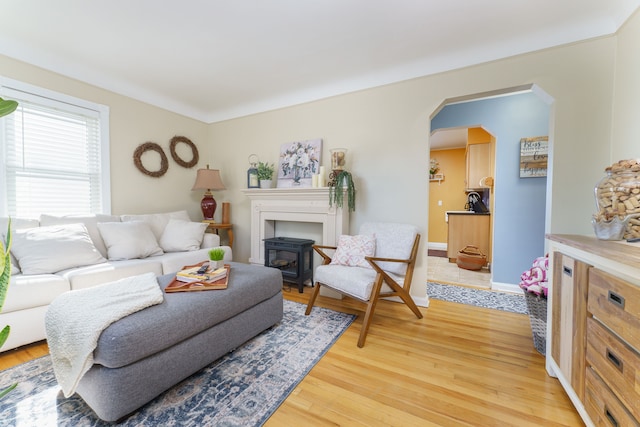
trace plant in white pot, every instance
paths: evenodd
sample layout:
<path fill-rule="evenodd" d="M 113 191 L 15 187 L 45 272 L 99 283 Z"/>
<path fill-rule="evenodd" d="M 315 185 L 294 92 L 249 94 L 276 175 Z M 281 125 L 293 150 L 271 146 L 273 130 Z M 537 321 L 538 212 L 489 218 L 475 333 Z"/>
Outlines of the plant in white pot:
<path fill-rule="evenodd" d="M 224 266 L 224 258 L 225 250 L 222 248 L 211 248 L 208 253 L 210 261 L 209 265 L 211 270 L 215 270 Z"/>
<path fill-rule="evenodd" d="M 272 181 L 273 175 L 275 168 L 273 163 L 270 164 L 265 162 L 259 162 L 257 169 L 258 177 L 260 185 L 260 188 L 272 188 Z"/>

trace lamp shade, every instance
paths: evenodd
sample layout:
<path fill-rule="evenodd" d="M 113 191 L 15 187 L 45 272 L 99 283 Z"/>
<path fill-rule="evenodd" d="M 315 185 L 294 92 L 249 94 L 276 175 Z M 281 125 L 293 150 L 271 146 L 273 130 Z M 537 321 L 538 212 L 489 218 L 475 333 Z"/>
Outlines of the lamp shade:
<path fill-rule="evenodd" d="M 210 169 L 199 169 L 197 172 L 196 180 L 192 189 L 193 190 L 225 190 L 226 188 L 223 183 L 220 176 L 220 171 L 216 169 Z"/>
<path fill-rule="evenodd" d="M 219 170 L 213 169 L 209 169 L 207 164 L 207 169 L 198 169 L 196 179 L 192 190 L 205 190 L 204 196 L 201 202 L 201 207 L 204 219 L 207 220 L 213 220 L 217 204 L 212 195 L 211 190 L 224 190 L 226 189 L 221 179 Z"/>

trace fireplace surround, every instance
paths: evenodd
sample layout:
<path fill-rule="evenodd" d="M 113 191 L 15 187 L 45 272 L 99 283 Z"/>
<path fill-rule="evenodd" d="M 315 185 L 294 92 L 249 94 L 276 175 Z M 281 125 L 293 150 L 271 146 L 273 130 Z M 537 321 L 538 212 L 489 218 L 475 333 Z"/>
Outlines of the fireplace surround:
<path fill-rule="evenodd" d="M 277 221 L 311 223 L 318 223 L 322 225 L 322 241 L 316 244 L 335 246 L 340 235 L 349 233 L 349 215 L 348 210 L 329 205 L 329 187 L 320 188 L 307 187 L 299 188 L 245 189 L 244 193 L 251 201 L 251 253 L 249 262 L 253 264 L 265 265 L 265 253 L 263 240 L 275 237 L 275 226 Z"/>

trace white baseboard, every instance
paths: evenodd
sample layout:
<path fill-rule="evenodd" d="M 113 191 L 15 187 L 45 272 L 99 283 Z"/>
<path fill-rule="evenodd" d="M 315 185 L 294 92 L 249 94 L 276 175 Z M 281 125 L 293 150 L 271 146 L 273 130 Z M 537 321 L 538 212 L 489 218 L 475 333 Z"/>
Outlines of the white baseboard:
<path fill-rule="evenodd" d="M 433 242 L 428 242 L 428 246 L 427 244 L 428 249 L 435 250 L 442 250 L 446 251 L 447 249 L 447 243 Z"/>
<path fill-rule="evenodd" d="M 412 295 L 411 297 L 417 306 L 422 307 L 428 308 L 429 306 L 429 300 L 428 295 L 424 297 L 419 297 Z M 397 297 L 393 296 L 395 297 L 387 297 L 383 299 L 387 300 L 401 303 L 405 304 L 404 303 L 401 298 Z"/>
<path fill-rule="evenodd" d="M 491 286 L 491 290 L 495 290 L 498 291 L 511 293 L 522 294 L 523 292 L 521 288 L 516 284 L 502 283 L 492 282 Z"/>

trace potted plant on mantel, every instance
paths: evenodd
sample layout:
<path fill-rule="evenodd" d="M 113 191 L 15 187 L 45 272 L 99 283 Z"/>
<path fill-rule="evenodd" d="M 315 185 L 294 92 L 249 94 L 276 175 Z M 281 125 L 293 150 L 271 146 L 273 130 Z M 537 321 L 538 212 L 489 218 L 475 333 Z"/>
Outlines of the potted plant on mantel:
<path fill-rule="evenodd" d="M 9 219 L 5 242 L 0 241 L 0 313 L 4 304 L 11 277 L 11 261 L 10 257 L 11 237 L 11 219 Z M 18 106 L 18 102 L 11 100 L 5 100 L 0 97 L 0 118 L 15 111 Z M 4 344 L 8 337 L 10 332 L 10 326 L 6 325 L 0 332 L 0 348 Z M 0 391 L 0 398 L 3 397 L 17 386 L 17 382 Z"/>
<path fill-rule="evenodd" d="M 272 188 L 272 181 L 273 175 L 275 168 L 273 163 L 270 164 L 265 162 L 258 162 L 257 172 L 260 186 L 260 188 Z"/>
<path fill-rule="evenodd" d="M 355 211 L 355 206 L 356 190 L 351 173 L 345 170 L 336 171 L 335 177 L 329 188 L 329 202 L 331 207 L 334 203 L 338 207 L 342 208 L 344 203 L 344 197 L 345 191 L 342 189 L 346 188 L 346 193 L 348 201 L 348 208 L 350 212 Z"/>

